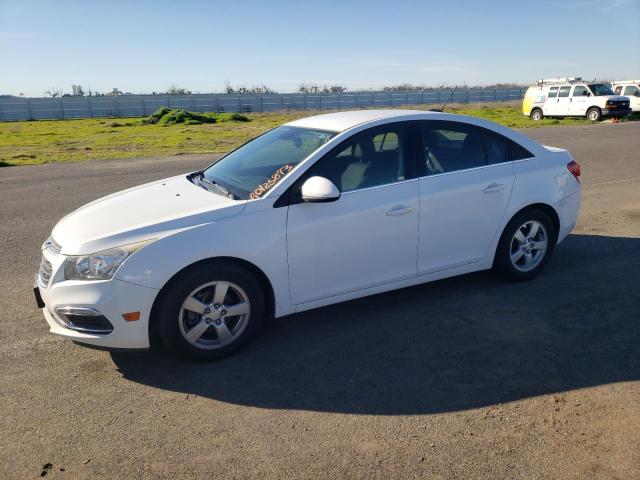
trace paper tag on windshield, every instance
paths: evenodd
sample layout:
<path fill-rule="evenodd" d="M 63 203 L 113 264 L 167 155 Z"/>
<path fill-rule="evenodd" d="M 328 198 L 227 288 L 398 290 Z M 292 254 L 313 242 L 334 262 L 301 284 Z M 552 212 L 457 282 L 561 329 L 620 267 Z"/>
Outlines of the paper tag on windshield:
<path fill-rule="evenodd" d="M 274 172 L 270 178 L 256 187 L 249 196 L 250 199 L 256 199 L 260 198 L 278 182 L 282 178 L 295 167 L 291 166 L 293 165 L 285 164 Z"/>

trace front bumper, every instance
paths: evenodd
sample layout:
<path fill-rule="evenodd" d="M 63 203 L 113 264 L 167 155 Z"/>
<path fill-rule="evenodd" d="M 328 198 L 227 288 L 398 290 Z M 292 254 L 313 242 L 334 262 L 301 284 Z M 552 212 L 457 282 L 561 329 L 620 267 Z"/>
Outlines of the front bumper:
<path fill-rule="evenodd" d="M 158 290 L 114 279 L 103 281 L 66 281 L 63 277 L 64 256 L 51 254 L 45 250 L 44 256 L 52 265 L 51 281 L 46 285 L 38 284 L 39 293 L 44 304 L 43 313 L 51 332 L 77 342 L 103 348 L 124 349 L 149 349 L 149 315 Z M 94 332 L 84 330 L 70 323 L 64 312 L 90 310 L 96 312 L 105 318 L 112 327 L 112 331 Z M 137 321 L 125 321 L 122 315 L 130 312 L 141 312 Z"/>
<path fill-rule="evenodd" d="M 620 108 L 612 107 L 610 108 L 603 108 L 601 111 L 603 117 L 623 117 L 632 114 L 632 108 Z"/>

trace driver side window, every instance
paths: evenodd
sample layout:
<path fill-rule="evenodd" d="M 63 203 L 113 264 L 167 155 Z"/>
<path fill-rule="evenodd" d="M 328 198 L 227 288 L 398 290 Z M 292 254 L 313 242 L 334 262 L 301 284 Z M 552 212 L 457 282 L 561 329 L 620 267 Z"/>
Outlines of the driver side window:
<path fill-rule="evenodd" d="M 405 179 L 403 135 L 402 127 L 398 125 L 389 125 L 371 129 L 356 135 L 340 145 L 326 156 L 318 161 L 309 171 L 307 178 L 311 176 L 320 176 L 331 180 L 343 193 L 360 189 L 398 182 Z"/>

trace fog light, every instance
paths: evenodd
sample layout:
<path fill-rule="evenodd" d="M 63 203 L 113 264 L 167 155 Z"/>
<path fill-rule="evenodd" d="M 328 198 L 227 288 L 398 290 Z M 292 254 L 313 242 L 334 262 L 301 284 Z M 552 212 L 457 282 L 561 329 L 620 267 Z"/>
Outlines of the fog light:
<path fill-rule="evenodd" d="M 59 320 L 63 323 L 66 328 L 86 333 L 107 334 L 113 331 L 113 326 L 100 312 L 92 308 L 64 306 L 55 308 L 55 313 Z"/>

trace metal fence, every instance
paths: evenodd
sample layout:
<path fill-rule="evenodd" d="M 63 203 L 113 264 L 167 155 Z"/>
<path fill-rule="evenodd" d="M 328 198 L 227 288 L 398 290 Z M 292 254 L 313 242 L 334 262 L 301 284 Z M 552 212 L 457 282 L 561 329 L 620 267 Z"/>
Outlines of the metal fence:
<path fill-rule="evenodd" d="M 435 89 L 405 92 L 391 91 L 307 94 L 301 93 L 266 94 L 197 94 L 182 96 L 152 95 L 97 96 L 87 97 L 37 98 L 6 97 L 0 99 L 0 121 L 61 119 L 105 117 L 128 117 L 149 115 L 162 106 L 184 109 L 197 112 L 263 112 L 292 109 L 297 110 L 352 109 L 371 107 L 381 107 L 407 105 L 454 103 L 489 102 L 509 101 L 522 99 L 526 88 L 513 88 L 509 89 L 457 89 L 453 92 L 449 89 Z"/>

